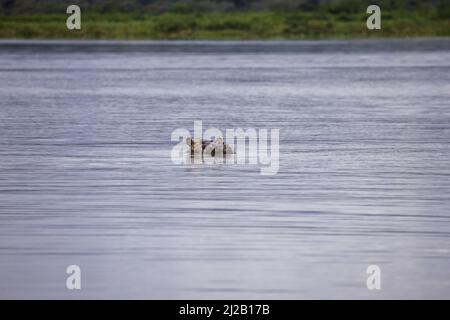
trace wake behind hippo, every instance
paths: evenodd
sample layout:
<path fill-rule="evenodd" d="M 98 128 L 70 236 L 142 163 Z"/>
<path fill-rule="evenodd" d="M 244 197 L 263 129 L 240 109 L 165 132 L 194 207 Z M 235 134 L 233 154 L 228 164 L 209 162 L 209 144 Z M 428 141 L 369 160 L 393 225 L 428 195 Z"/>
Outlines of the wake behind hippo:
<path fill-rule="evenodd" d="M 218 138 L 215 140 L 209 140 L 195 139 L 187 138 L 186 141 L 187 145 L 190 146 L 190 150 L 191 156 L 202 153 L 204 155 L 209 155 L 213 157 L 216 155 L 216 149 L 218 153 L 222 152 L 224 156 L 225 155 L 234 153 L 233 149 L 227 144 L 225 144 L 222 138 Z"/>

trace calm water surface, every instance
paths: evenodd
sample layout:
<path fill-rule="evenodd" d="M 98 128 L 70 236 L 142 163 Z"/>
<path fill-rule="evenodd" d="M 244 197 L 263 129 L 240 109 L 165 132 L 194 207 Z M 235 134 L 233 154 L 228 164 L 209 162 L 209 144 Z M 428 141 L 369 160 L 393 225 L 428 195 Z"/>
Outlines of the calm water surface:
<path fill-rule="evenodd" d="M 450 40 L 287 42 L 10 42 L 0 42 L 0 298 L 390 298 L 450 298 Z M 202 120 L 205 128 L 280 128 L 280 167 L 278 175 L 262 176 L 257 165 L 174 165 L 170 159 L 172 130 L 181 127 L 193 130 L 194 120 Z M 66 291 L 66 266 L 77 263 L 82 269 L 82 291 Z M 382 290 L 372 292 L 366 288 L 366 267 L 376 263 L 382 270 Z"/>

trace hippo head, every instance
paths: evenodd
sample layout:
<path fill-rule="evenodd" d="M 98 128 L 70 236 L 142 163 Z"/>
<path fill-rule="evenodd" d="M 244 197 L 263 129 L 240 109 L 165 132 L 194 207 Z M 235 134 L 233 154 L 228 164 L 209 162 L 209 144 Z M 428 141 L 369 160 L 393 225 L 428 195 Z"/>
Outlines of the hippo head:
<path fill-rule="evenodd" d="M 201 139 L 192 139 L 189 137 L 187 138 L 186 139 L 186 144 L 191 147 L 191 152 L 201 152 L 202 150 L 202 144 Z"/>

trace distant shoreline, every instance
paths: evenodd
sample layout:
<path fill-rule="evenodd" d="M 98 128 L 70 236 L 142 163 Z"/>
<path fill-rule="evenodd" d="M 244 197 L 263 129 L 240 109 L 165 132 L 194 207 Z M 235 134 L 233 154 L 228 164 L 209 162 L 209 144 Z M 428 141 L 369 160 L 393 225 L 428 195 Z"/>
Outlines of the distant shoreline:
<path fill-rule="evenodd" d="M 49 14 L 0 16 L 0 39 L 23 39 L 96 40 L 309 40 L 328 39 L 332 40 L 369 39 L 450 37 L 450 23 L 448 19 L 432 12 L 424 11 L 383 11 L 382 16 L 381 30 L 368 30 L 366 26 L 367 13 L 351 14 L 347 13 L 337 14 L 301 11 L 289 13 L 261 12 L 186 14 L 167 13 L 159 15 L 128 13 L 113 13 L 101 14 L 93 12 L 82 13 L 81 30 L 67 30 L 66 25 L 67 14 Z"/>
<path fill-rule="evenodd" d="M 167 39 L 55 39 L 35 38 L 31 39 L 11 38 L 0 38 L 0 45 L 18 45 L 23 44 L 30 45 L 34 44 L 41 45 L 43 44 L 56 45 L 60 44 L 65 45 L 118 45 L 122 44 L 133 45 L 150 45 L 154 44 L 171 45 L 196 44 L 200 45 L 217 44 L 241 44 L 243 45 L 274 44 L 321 43 L 351 43 L 355 42 L 368 44 L 380 41 L 396 42 L 397 41 L 446 41 L 450 43 L 450 36 L 443 36 L 441 37 L 429 37 L 377 38 L 358 38 L 348 39 L 328 38 L 320 39 L 261 39 L 233 40 L 221 39 L 217 40 L 213 39 L 200 40 Z"/>

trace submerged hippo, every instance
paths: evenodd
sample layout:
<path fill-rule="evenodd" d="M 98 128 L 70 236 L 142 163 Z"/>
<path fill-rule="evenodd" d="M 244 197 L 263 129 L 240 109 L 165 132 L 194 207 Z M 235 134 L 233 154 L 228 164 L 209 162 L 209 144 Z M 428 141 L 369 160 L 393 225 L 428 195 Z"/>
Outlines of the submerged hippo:
<path fill-rule="evenodd" d="M 225 144 L 222 138 L 218 138 L 215 140 L 206 140 L 186 138 L 186 142 L 189 147 L 190 145 L 190 151 L 191 155 L 197 154 L 201 153 L 207 155 L 211 155 L 213 158 L 216 154 L 216 150 L 220 153 L 222 150 L 223 155 L 230 154 L 234 153 L 232 148 L 227 144 Z"/>

